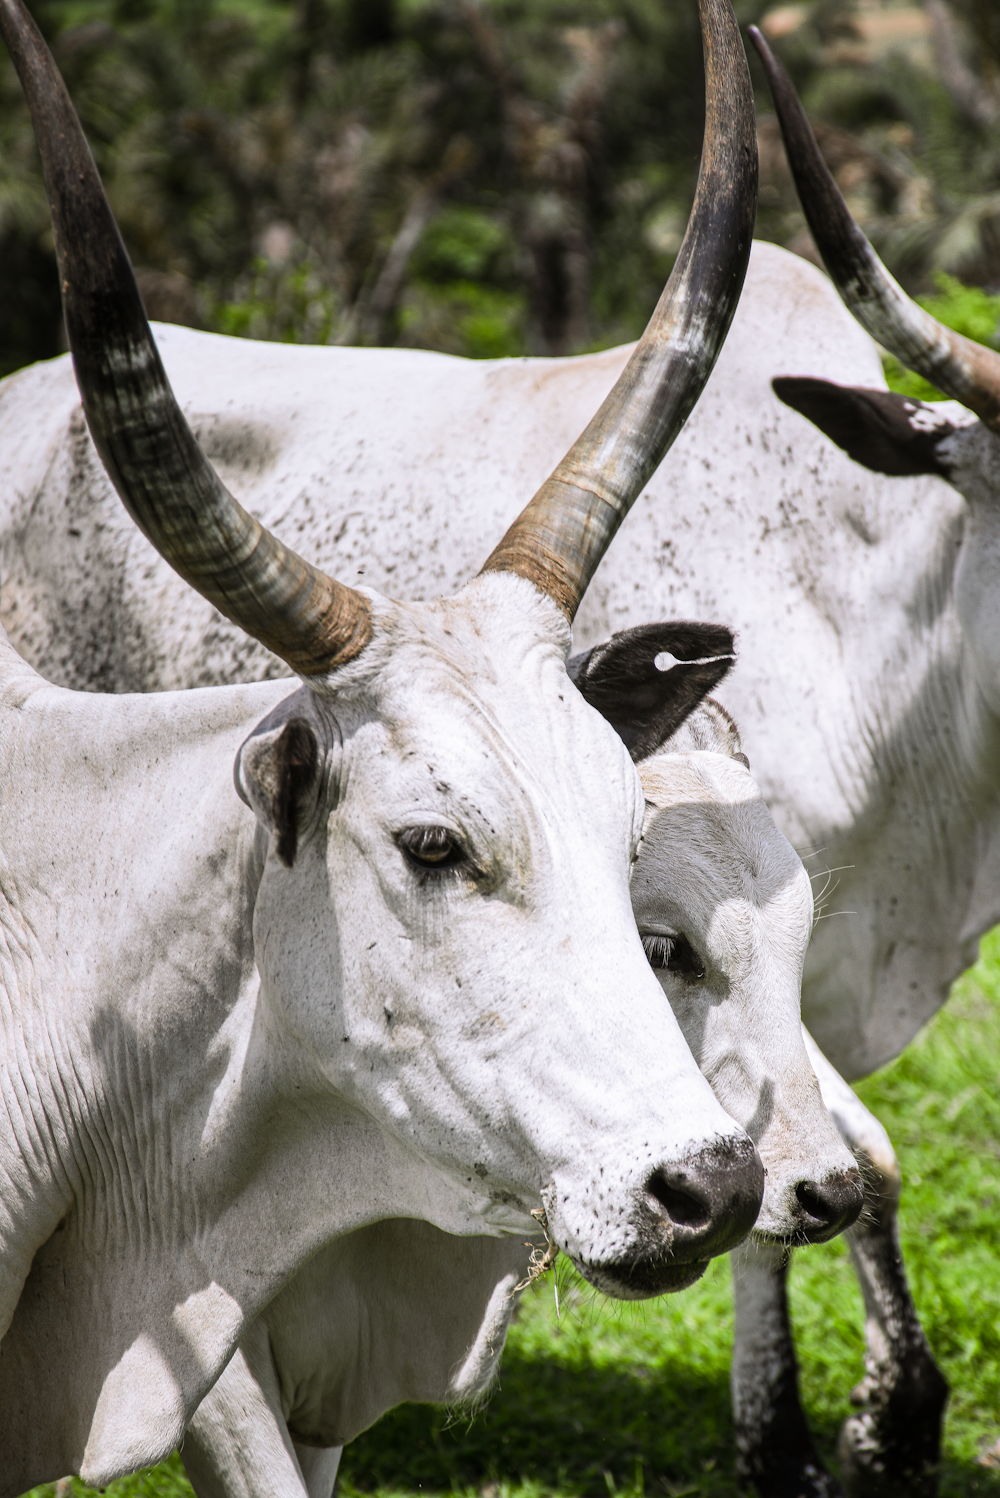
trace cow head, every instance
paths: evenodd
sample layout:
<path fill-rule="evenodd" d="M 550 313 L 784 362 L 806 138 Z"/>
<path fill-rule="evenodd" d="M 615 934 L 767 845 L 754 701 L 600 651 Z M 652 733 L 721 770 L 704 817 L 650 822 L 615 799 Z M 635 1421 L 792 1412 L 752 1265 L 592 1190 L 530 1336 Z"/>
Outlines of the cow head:
<path fill-rule="evenodd" d="M 628 867 L 641 831 L 642 795 L 624 748 L 566 677 L 567 624 L 614 533 L 682 425 L 713 365 L 738 300 L 755 216 L 756 158 L 753 101 L 739 34 L 728 0 L 700 0 L 706 52 L 706 146 L 691 223 L 668 287 L 632 359 L 602 408 L 466 588 L 442 603 L 403 605 L 341 585 L 292 552 L 238 505 L 202 453 L 172 393 L 144 315 L 131 268 L 79 124 L 50 55 L 20 0 L 0 0 L 0 24 L 25 88 L 42 156 L 58 251 L 67 331 L 88 424 L 101 458 L 130 514 L 165 559 L 224 614 L 280 656 L 304 681 L 302 692 L 243 746 L 236 779 L 269 836 L 254 918 L 263 1007 L 279 1046 L 291 1050 L 310 1085 L 347 1097 L 453 1185 L 489 1225 L 522 1229 L 543 1204 L 552 1236 L 595 1282 L 619 1296 L 646 1295 L 684 1283 L 750 1228 L 759 1206 L 763 1173 L 752 1143 L 721 1109 L 697 1069 L 644 957 L 629 909 Z"/>
<path fill-rule="evenodd" d="M 803 1042 L 800 1017 L 801 977 L 813 919 L 812 887 L 800 859 L 774 822 L 750 773 L 734 722 L 719 704 L 705 697 L 733 665 L 733 635 L 719 626 L 669 622 L 625 631 L 569 665 L 582 693 L 616 725 L 638 763 L 646 807 L 643 837 L 631 882 L 632 907 L 647 957 L 702 1071 L 727 1112 L 742 1124 L 757 1144 L 767 1172 L 763 1204 L 755 1232 L 787 1242 L 815 1242 L 830 1237 L 854 1221 L 862 1205 L 861 1175 L 825 1109 Z"/>
<path fill-rule="evenodd" d="M 807 119 L 786 71 L 756 28 L 750 30 L 767 73 L 793 176 L 815 243 L 844 303 L 869 334 L 902 362 L 957 403 L 939 407 L 884 391 L 837 387 L 825 381 L 786 377 L 773 381 L 778 397 L 809 418 L 857 461 L 877 472 L 893 475 L 939 474 L 951 482 L 968 502 L 968 518 L 955 577 L 955 604 L 978 684 L 993 713 L 1000 715 L 1000 614 L 995 603 L 1000 549 L 1000 355 L 942 325 L 907 295 L 890 274 L 854 220 L 818 148 Z"/>
<path fill-rule="evenodd" d="M 486 573 L 453 598 L 427 606 L 374 601 L 374 645 L 319 688 L 303 687 L 258 727 L 239 752 L 236 781 L 269 838 L 254 920 L 262 996 L 277 1028 L 311 1059 L 316 1087 L 328 1086 L 385 1125 L 475 1201 L 487 1227 L 515 1229 L 542 1203 L 554 1238 L 603 1289 L 634 1297 L 686 1283 L 756 1217 L 762 1180 L 753 1150 L 705 1087 L 646 962 L 629 906 L 628 877 L 643 825 L 642 791 L 622 741 L 576 692 L 564 669 L 568 630 L 563 615 L 524 580 Z"/>

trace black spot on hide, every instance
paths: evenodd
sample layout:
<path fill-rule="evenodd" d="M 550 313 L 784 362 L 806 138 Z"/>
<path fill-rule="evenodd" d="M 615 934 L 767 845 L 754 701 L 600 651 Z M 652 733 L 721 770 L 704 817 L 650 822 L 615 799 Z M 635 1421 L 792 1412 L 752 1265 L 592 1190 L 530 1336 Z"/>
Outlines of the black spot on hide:
<path fill-rule="evenodd" d="M 810 421 L 853 459 L 872 471 L 891 476 L 934 474 L 950 478 L 950 467 L 939 454 L 939 445 L 956 431 L 955 426 L 935 412 L 934 407 L 896 393 L 857 387 L 845 387 L 820 379 L 801 377 L 778 377 L 771 384 L 778 398 Z"/>
<path fill-rule="evenodd" d="M 568 673 L 585 699 L 603 715 L 619 734 L 636 763 L 654 753 L 680 726 L 701 702 L 721 682 L 734 663 L 734 636 L 725 626 L 685 621 L 673 621 L 640 626 L 616 633 L 608 641 L 568 661 Z M 656 657 L 667 652 L 680 662 L 664 672 L 656 667 Z"/>
<path fill-rule="evenodd" d="M 270 809 L 278 857 L 289 869 L 293 865 L 297 850 L 299 809 L 303 793 L 310 788 L 315 777 L 318 757 L 317 743 L 312 727 L 302 718 L 290 718 L 274 744 L 269 759 L 266 781 L 271 801 Z"/>

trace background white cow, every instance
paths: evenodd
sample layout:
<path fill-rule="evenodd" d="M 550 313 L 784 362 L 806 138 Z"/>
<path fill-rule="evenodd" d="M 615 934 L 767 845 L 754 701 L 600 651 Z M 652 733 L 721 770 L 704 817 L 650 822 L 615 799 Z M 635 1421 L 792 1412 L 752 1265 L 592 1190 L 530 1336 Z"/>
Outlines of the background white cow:
<path fill-rule="evenodd" d="M 846 386 L 789 369 L 773 381 L 776 393 L 870 471 L 897 481 L 928 474 L 947 479 L 959 495 L 955 516 L 943 520 L 935 566 L 923 576 L 923 593 L 912 592 L 912 578 L 897 583 L 897 593 L 911 599 L 915 652 L 898 660 L 909 699 L 907 718 L 893 725 L 877 723 L 878 703 L 870 705 L 866 725 L 880 762 L 885 788 L 898 811 L 883 829 L 894 838 L 881 859 L 866 850 L 870 862 L 891 876 L 883 897 L 884 961 L 889 968 L 901 943 L 922 949 L 904 901 L 916 882 L 952 899 L 938 905 L 936 940 L 942 955 L 969 946 L 996 920 L 1000 901 L 1000 756 L 1000 635 L 995 560 L 1000 549 L 1000 356 L 942 326 L 903 293 L 855 223 L 824 161 L 787 73 L 759 32 L 751 28 L 774 98 L 788 157 L 812 234 L 842 299 L 861 325 L 909 367 L 961 403 L 930 406 L 887 392 L 882 381 Z M 930 1354 L 902 1273 L 896 1217 L 902 1181 L 889 1139 L 837 1075 L 814 1056 L 827 1102 L 872 1183 L 870 1212 L 848 1234 L 866 1305 L 867 1375 L 857 1394 L 862 1410 L 844 1424 L 838 1448 L 847 1488 L 851 1495 L 934 1495 L 946 1385 Z M 766 1493 L 797 1492 L 823 1497 L 840 1490 L 816 1459 L 799 1403 L 785 1289 L 785 1261 L 743 1253 L 737 1281 L 737 1352 L 732 1375 L 744 1472 Z M 914 836 L 900 837 L 902 812 L 913 818 Z M 875 994 L 891 1003 L 894 989 L 884 983 Z M 918 693 L 912 667 L 924 657 Z"/>

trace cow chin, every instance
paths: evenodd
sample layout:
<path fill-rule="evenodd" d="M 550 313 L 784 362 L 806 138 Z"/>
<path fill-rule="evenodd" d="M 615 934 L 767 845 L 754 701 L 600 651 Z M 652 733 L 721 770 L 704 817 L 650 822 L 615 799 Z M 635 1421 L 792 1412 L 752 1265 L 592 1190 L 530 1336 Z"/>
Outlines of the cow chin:
<path fill-rule="evenodd" d="M 655 1261 L 645 1263 L 589 1265 L 581 1262 L 576 1266 L 587 1281 L 603 1294 L 618 1300 L 642 1300 L 685 1289 L 701 1278 L 708 1266 L 709 1259 L 682 1263 Z"/>

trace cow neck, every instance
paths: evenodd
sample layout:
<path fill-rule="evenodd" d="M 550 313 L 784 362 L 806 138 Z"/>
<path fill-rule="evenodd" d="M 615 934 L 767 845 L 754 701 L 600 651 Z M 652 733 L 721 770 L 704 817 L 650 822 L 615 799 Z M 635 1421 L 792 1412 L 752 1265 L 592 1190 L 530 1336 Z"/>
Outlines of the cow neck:
<path fill-rule="evenodd" d="M 232 765 L 240 742 L 289 689 L 283 681 L 178 694 L 108 697 L 51 688 L 25 666 L 4 641 L 0 670 L 0 773 L 8 792 L 0 806 L 0 942 L 5 1057 L 4 1100 L 12 1127 L 0 1144 L 3 1357 L 0 1361 L 0 1492 L 19 1493 L 60 1472 L 79 1469 L 97 1485 L 167 1455 L 251 1319 L 306 1258 L 333 1235 L 416 1200 L 452 1228 L 469 1231 L 441 1182 L 355 1110 L 327 1094 L 286 1107 L 290 1064 L 261 1018 L 250 921 L 262 870 L 261 834 L 232 787 Z M 338 1184 L 316 1202 L 316 1179 Z"/>
<path fill-rule="evenodd" d="M 891 650 L 883 644 L 874 678 L 856 688 L 857 715 L 831 750 L 851 802 L 842 837 L 819 828 L 812 844 L 822 855 L 806 863 L 811 873 L 836 870 L 808 951 L 803 986 L 803 1017 L 823 1050 L 849 1079 L 864 1075 L 898 1054 L 945 1001 L 952 982 L 976 957 L 978 937 L 1000 919 L 1000 719 L 985 694 L 956 600 L 958 568 L 969 541 L 967 512 L 960 505 L 906 599 L 904 622 Z M 868 979 L 858 984 L 859 964 Z"/>

